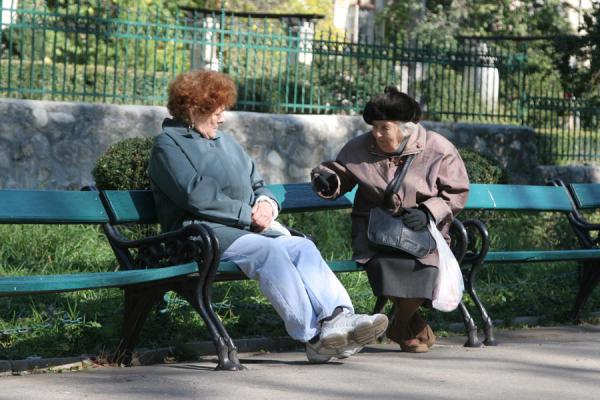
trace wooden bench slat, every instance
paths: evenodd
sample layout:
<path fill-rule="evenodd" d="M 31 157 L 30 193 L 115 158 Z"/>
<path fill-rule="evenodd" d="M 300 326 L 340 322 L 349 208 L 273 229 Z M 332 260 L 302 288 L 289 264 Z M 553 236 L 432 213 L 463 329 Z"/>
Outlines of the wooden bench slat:
<path fill-rule="evenodd" d="M 600 184 L 570 184 L 573 191 L 574 197 L 578 208 L 587 209 L 592 208 L 596 208 L 600 207 Z"/>
<path fill-rule="evenodd" d="M 126 191 L 111 190 L 102 192 L 106 201 L 111 223 L 115 224 L 134 223 L 140 223 L 145 224 L 157 222 L 156 210 L 152 192 L 149 190 L 136 190 Z"/>
<path fill-rule="evenodd" d="M 0 295 L 21 295 L 70 291 L 90 289 L 118 287 L 158 281 L 192 274 L 199 271 L 196 262 L 163 268 L 107 272 L 54 275 L 42 275 L 18 277 L 0 277 Z"/>
<path fill-rule="evenodd" d="M 299 183 L 295 184 L 273 184 L 267 186 L 273 193 L 276 198 L 282 206 L 282 211 L 289 212 L 313 211 L 330 209 L 349 208 L 352 206 L 357 188 L 333 201 L 323 199 L 316 195 L 312 189 L 310 183 Z"/>
<path fill-rule="evenodd" d="M 363 271 L 362 267 L 354 261 L 350 260 L 342 260 L 340 261 L 329 261 L 328 264 L 332 270 L 332 271 L 337 272 L 348 272 Z"/>
<path fill-rule="evenodd" d="M 333 272 L 350 272 L 361 271 L 364 269 L 358 265 L 355 261 L 349 260 L 341 260 L 337 261 L 331 261 L 327 263 Z M 225 262 L 220 262 L 218 270 L 218 274 L 223 276 L 233 274 L 240 274 L 241 271 L 236 264 L 230 261 Z"/>
<path fill-rule="evenodd" d="M 494 210 L 510 210 L 551 211 L 568 212 L 574 209 L 566 191 L 562 187 L 546 186 L 492 184 L 471 184 L 469 197 L 465 209 Z M 351 208 L 357 188 L 334 201 L 321 199 L 313 191 L 309 182 L 296 184 L 273 184 L 268 186 L 282 206 L 282 212 L 296 212 Z M 151 191 L 105 191 L 105 195 L 110 213 L 111 222 L 118 224 L 129 223 L 156 223 L 156 214 Z"/>
<path fill-rule="evenodd" d="M 157 223 L 155 206 L 151 191 L 136 190 L 124 191 L 111 190 L 104 193 L 111 221 L 115 224 L 136 223 Z M 300 183 L 298 184 L 274 184 L 268 186 L 282 206 L 282 212 L 295 212 L 350 208 L 354 199 L 356 189 L 333 201 L 321 199 L 313 191 L 309 183 Z"/>
<path fill-rule="evenodd" d="M 600 259 L 600 249 L 578 249 L 576 250 L 551 250 L 529 251 L 492 251 L 487 254 L 484 260 L 486 262 L 528 262 L 551 261 L 572 261 L 592 259 Z"/>
<path fill-rule="evenodd" d="M 0 223 L 11 224 L 56 224 L 103 223 L 109 222 L 98 192 L 67 191 L 21 190 L 3 189 L 0 192 Z"/>
<path fill-rule="evenodd" d="M 465 209 L 498 210 L 541 211 L 555 211 L 566 212 L 573 211 L 573 206 L 566 190 L 562 187 L 552 186 L 514 185 L 496 184 L 471 184 L 469 196 Z"/>

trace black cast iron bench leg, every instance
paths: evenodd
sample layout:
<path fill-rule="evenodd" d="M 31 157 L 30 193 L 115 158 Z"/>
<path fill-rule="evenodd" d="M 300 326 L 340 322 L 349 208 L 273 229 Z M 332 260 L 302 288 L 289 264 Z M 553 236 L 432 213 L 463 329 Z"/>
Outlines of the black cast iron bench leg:
<path fill-rule="evenodd" d="M 199 271 L 199 280 L 194 290 L 194 303 L 210 330 L 213 338 L 219 359 L 219 363 L 216 369 L 221 370 L 230 370 L 234 371 L 247 369 L 240 363 L 237 352 L 237 348 L 225 328 L 222 322 L 215 312 L 212 306 L 212 287 L 218 268 L 220 261 L 220 253 L 218 240 L 208 226 L 203 226 L 204 229 L 201 233 L 203 246 L 207 247 L 202 253 L 202 263 L 203 267 Z"/>
<path fill-rule="evenodd" d="M 468 335 L 468 338 L 463 347 L 472 347 L 474 348 L 483 346 L 478 337 L 478 329 L 475 323 L 464 303 L 461 301 L 458 307 L 460 311 L 462 316 L 465 329 Z"/>
<path fill-rule="evenodd" d="M 577 324 L 581 323 L 581 315 L 583 307 L 587 302 L 591 294 L 595 288 L 600 282 L 600 270 L 596 264 L 589 261 L 582 267 L 582 272 L 579 281 L 579 287 L 574 304 L 568 316 L 569 320 Z"/>
<path fill-rule="evenodd" d="M 121 339 L 115 354 L 111 358 L 111 362 L 128 366 L 131 365 L 133 352 L 138 341 L 140 333 L 147 318 L 153 306 L 161 300 L 166 290 L 162 290 L 156 287 L 148 287 L 144 288 L 124 288 L 124 308 Z"/>
<path fill-rule="evenodd" d="M 469 257 L 469 261 L 471 268 L 465 278 L 465 284 L 467 291 L 477 308 L 484 325 L 484 334 L 485 338 L 483 343 L 487 346 L 494 346 L 498 344 L 494 336 L 494 330 L 493 323 L 478 295 L 475 288 L 475 283 L 477 275 L 483 264 L 484 259 L 487 254 L 489 247 L 489 236 L 486 226 L 480 221 L 476 220 L 464 221 L 464 226 L 469 228 L 473 227 L 480 236 L 482 243 L 481 248 L 476 254 Z"/>

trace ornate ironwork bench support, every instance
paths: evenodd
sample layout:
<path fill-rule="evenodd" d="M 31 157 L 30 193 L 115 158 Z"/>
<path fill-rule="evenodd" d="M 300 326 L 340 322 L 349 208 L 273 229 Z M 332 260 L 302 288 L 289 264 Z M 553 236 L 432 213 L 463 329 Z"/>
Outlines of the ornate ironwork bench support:
<path fill-rule="evenodd" d="M 578 324 L 581 323 L 581 316 L 582 310 L 593 291 L 600 282 L 600 267 L 597 260 L 591 260 L 583 262 L 579 270 L 578 282 L 579 286 L 575 301 L 570 311 L 567 315 L 568 320 Z M 596 224 L 588 223 L 579 212 L 568 213 L 568 219 L 571 226 L 577 237 L 582 248 L 591 249 L 598 249 L 600 242 L 600 224 Z M 596 238 L 593 238 L 592 231 L 595 231 Z"/>
<path fill-rule="evenodd" d="M 216 347 L 218 362 L 216 369 L 225 370 L 240 370 L 245 369 L 239 361 L 236 347 L 219 318 L 214 311 L 211 304 L 211 288 L 219 263 L 219 254 L 218 241 L 210 229 L 202 224 L 188 225 L 180 230 L 138 240 L 128 240 L 113 225 L 105 224 L 103 228 L 115 253 L 121 269 L 158 268 L 169 265 L 174 265 L 195 261 L 198 266 L 198 275 L 185 277 L 137 288 L 125 288 L 125 310 L 122 339 L 113 361 L 127 365 L 131 363 L 132 355 L 143 325 L 153 306 L 158 303 L 167 291 L 175 291 L 188 301 L 199 313 L 206 325 Z"/>
<path fill-rule="evenodd" d="M 600 247 L 600 224 L 590 223 L 585 218 L 579 211 L 580 200 L 574 185 L 568 185 L 559 179 L 555 179 L 549 184 L 562 187 L 569 192 L 573 210 L 567 214 L 568 221 L 576 236 L 581 247 L 585 249 L 596 249 Z M 597 260 L 582 261 L 582 265 L 579 269 L 578 283 L 579 287 L 573 306 L 566 316 L 569 321 L 577 324 L 581 323 L 581 316 L 583 308 L 593 291 L 600 282 L 600 267 Z M 592 207 L 595 208 L 600 205 L 594 197 Z M 596 232 L 594 239 L 592 232 Z"/>
<path fill-rule="evenodd" d="M 498 344 L 494 336 L 494 329 L 492 321 L 488 314 L 477 293 L 475 286 L 476 278 L 482 266 L 489 249 L 489 234 L 486 226 L 481 221 L 475 220 L 469 220 L 464 222 L 464 226 L 467 232 L 468 238 L 468 247 L 464 259 L 464 264 L 471 266 L 469 270 L 465 275 L 465 286 L 471 298 L 475 304 L 481 317 L 484 327 L 483 327 L 485 339 L 483 343 L 487 346 L 494 346 Z"/>

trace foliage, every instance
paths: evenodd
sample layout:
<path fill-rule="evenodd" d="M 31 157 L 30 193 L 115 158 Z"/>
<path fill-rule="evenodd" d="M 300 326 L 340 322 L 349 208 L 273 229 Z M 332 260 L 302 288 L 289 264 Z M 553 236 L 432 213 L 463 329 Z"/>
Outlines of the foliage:
<path fill-rule="evenodd" d="M 482 183 L 493 184 L 500 183 L 505 181 L 505 172 L 502 167 L 487 157 L 471 149 L 460 149 L 459 153 L 465 164 L 469 177 L 471 183 Z"/>
<path fill-rule="evenodd" d="M 97 161 L 92 173 L 98 188 L 102 190 L 137 190 L 150 189 L 150 185 L 149 178 L 147 173 L 148 163 L 153 142 L 153 138 L 130 138 L 115 144 L 108 149 Z"/>
<path fill-rule="evenodd" d="M 577 98 L 584 98 L 596 100 L 596 108 L 600 102 L 600 46 L 597 45 L 600 41 L 600 2 L 593 2 L 591 11 L 584 15 L 583 24 L 580 28 L 581 36 L 577 37 L 560 37 L 556 39 L 556 47 L 558 51 L 555 55 L 555 62 L 559 70 L 567 92 Z"/>
<path fill-rule="evenodd" d="M 511 0 L 484 0 L 475 2 L 464 0 L 423 0 L 416 2 L 397 1 L 385 9 L 382 19 L 389 31 L 395 29 L 402 34 L 408 34 L 416 38 L 426 38 L 438 43 L 453 44 L 459 35 L 506 35 L 517 36 L 542 34 L 547 35 L 563 33 L 568 30 L 568 23 L 566 15 L 566 7 L 560 0 L 553 0 L 541 2 L 518 2 Z"/>

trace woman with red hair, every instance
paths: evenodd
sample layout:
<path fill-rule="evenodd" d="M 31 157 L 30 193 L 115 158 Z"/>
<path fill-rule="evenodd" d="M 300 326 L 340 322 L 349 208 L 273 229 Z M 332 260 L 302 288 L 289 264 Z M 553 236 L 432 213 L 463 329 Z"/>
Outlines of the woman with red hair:
<path fill-rule="evenodd" d="M 170 84 L 168 108 L 173 118 L 164 120 L 161 134 L 156 137 L 149 165 L 149 174 L 160 223 L 164 231 L 176 230 L 187 224 L 201 222 L 211 227 L 220 241 L 221 260 L 234 262 L 250 279 L 257 279 L 262 290 L 284 322 L 287 332 L 295 339 L 306 343 L 307 357 L 310 362 L 326 362 L 333 358 L 345 358 L 355 353 L 384 332 L 388 323 L 387 317 L 380 314 L 371 316 L 354 314 L 352 303 L 345 289 L 323 259 L 315 245 L 308 239 L 293 236 L 275 220 L 280 209 L 274 195 L 266 188 L 254 162 L 232 136 L 217 129 L 224 121 L 224 111 L 235 103 L 237 91 L 233 80 L 227 75 L 212 71 L 195 71 L 181 74 Z"/>

